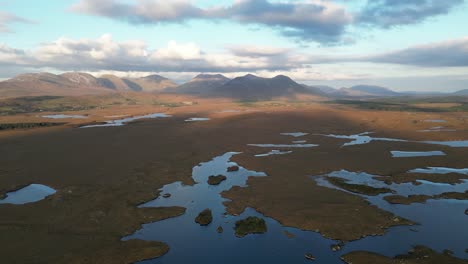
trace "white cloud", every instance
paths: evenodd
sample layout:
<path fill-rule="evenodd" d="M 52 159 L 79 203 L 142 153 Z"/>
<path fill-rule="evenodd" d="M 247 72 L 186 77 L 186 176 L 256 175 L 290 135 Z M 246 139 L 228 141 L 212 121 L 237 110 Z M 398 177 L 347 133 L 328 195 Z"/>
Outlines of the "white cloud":
<path fill-rule="evenodd" d="M 13 23 L 34 23 L 33 21 L 20 17 L 10 13 L 6 12 L 0 10 L 0 34 L 1 32 L 6 33 L 11 33 L 11 30 L 9 29 L 9 25 Z"/>
<path fill-rule="evenodd" d="M 265 0 L 238 0 L 228 6 L 217 6 L 203 9 L 198 7 L 188 0 L 138 0 L 127 2 L 116 0 L 81 0 L 70 7 L 75 12 L 104 17 L 121 21 L 123 20 L 133 24 L 145 24 L 178 23 L 193 19 L 216 20 L 226 20 L 233 21 L 243 24 L 249 24 L 269 26 L 275 28 L 284 35 L 304 40 L 310 40 L 325 43 L 338 42 L 345 31 L 345 27 L 354 21 L 352 15 L 342 5 L 326 0 L 312 0 L 289 2 L 272 2 Z"/>
<path fill-rule="evenodd" d="M 95 39 L 74 39 L 63 37 L 51 42 L 42 44 L 36 49 L 29 51 L 16 50 L 5 46 L 0 46 L 0 63 L 14 63 L 32 67 L 53 67 L 60 70 L 101 70 L 124 71 L 192 72 L 222 72 L 245 71 L 254 71 L 262 69 L 273 70 L 284 70 L 301 66 L 294 61 L 294 56 L 285 50 L 266 47 L 249 47 L 243 53 L 239 47 L 234 51 L 228 49 L 224 52 L 212 53 L 206 53 L 196 43 L 178 43 L 174 41 L 170 41 L 167 46 L 154 49 L 149 48 L 145 42 L 136 40 L 121 42 L 115 41 L 111 35 L 107 34 Z M 265 52 L 260 51 L 265 48 Z"/>
<path fill-rule="evenodd" d="M 200 47 L 193 43 L 179 44 L 175 41 L 170 41 L 167 47 L 159 49 L 153 53 L 152 58 L 159 60 L 192 60 L 201 59 L 202 56 Z"/>

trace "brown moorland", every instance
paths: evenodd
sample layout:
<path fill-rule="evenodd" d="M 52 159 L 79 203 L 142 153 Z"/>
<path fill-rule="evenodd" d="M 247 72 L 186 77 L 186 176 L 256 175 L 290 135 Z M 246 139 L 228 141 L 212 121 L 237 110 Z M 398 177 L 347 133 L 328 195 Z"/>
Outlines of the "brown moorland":
<path fill-rule="evenodd" d="M 18 206 L 0 205 L 0 242 L 3 260 L 7 263 L 126 263 L 159 256 L 168 250 L 163 243 L 138 241 L 122 242 L 120 238 L 137 230 L 141 224 L 179 215 L 185 212 L 183 208 L 140 209 L 136 206 L 159 195 L 157 190 L 166 184 L 178 181 L 192 185 L 191 172 L 193 166 L 229 151 L 244 152 L 233 159 L 243 167 L 267 173 L 269 177 L 249 178 L 248 188 L 233 188 L 222 195 L 232 200 L 227 205 L 229 213 L 240 213 L 247 207 L 252 207 L 269 217 L 273 217 L 285 225 L 310 230 L 318 230 L 325 236 L 346 241 L 381 233 L 391 226 L 410 223 L 378 208 L 371 206 L 361 198 L 350 194 L 317 186 L 310 176 L 319 175 L 337 170 L 362 171 L 392 179 L 391 175 L 400 175 L 411 169 L 430 166 L 466 167 L 467 150 L 410 142 L 375 142 L 365 145 L 339 148 L 346 140 L 323 137 L 315 134 L 354 134 L 373 130 L 377 136 L 417 140 L 455 140 L 466 139 L 467 126 L 466 113 L 409 113 L 372 111 L 322 105 L 316 102 L 290 102 L 286 101 L 250 103 L 197 99 L 197 104 L 175 107 L 166 107 L 158 105 L 129 105 L 78 111 L 89 116 L 87 120 L 66 120 L 70 124 L 51 128 L 42 128 L 20 131 L 4 131 L 0 133 L 0 195 L 31 183 L 41 183 L 57 189 L 57 194 L 37 203 Z M 292 139 L 279 134 L 294 131 L 310 133 L 303 139 L 321 146 L 309 149 L 299 149 L 288 155 L 253 158 L 254 154 L 262 153 L 264 149 L 246 146 L 250 143 L 290 143 Z M 78 129 L 79 123 L 109 120 L 106 116 L 146 114 L 162 111 L 174 117 L 140 121 L 121 127 Z M 450 155 L 430 158 L 393 159 L 390 150 L 415 150 L 421 151 L 439 149 Z M 417 130 L 431 126 L 420 120 L 443 119 L 458 131 L 453 133 L 418 133 Z M 26 113 L 17 115 L 0 117 L 0 123 L 45 121 L 36 114 Z M 192 123 L 184 122 L 187 117 L 211 117 L 209 122 Z M 169 96 L 164 99 L 182 102 L 194 101 L 193 97 Z M 239 109 L 237 113 L 220 113 L 220 109 Z"/>

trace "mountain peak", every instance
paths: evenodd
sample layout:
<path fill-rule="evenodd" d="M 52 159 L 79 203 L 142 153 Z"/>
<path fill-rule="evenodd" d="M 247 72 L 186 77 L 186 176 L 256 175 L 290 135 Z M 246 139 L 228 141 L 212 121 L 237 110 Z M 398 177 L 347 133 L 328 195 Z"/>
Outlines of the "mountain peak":
<path fill-rule="evenodd" d="M 160 75 L 154 74 L 152 75 L 150 75 L 140 78 L 146 80 L 161 82 L 162 81 L 168 80 L 168 79 Z"/>
<path fill-rule="evenodd" d="M 252 74 L 248 74 L 244 76 L 243 77 L 243 78 L 250 79 L 259 79 L 261 78 L 257 76 Z"/>
<path fill-rule="evenodd" d="M 221 74 L 200 74 L 196 76 L 192 79 L 192 81 L 195 80 L 228 80 L 228 78 Z"/>

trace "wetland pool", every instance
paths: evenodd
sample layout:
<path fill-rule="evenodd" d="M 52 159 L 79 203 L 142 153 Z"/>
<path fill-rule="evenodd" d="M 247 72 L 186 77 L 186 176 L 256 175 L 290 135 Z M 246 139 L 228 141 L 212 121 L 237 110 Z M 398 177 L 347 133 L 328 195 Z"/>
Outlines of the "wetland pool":
<path fill-rule="evenodd" d="M 47 197 L 56 193 L 56 190 L 44 185 L 38 184 L 32 184 L 15 191 L 9 192 L 6 194 L 6 198 L 0 200 L 0 204 L 12 204 L 19 205 L 41 201 Z"/>
<path fill-rule="evenodd" d="M 252 208 L 248 208 L 240 215 L 228 215 L 223 202 L 229 201 L 221 196 L 222 192 L 230 189 L 234 186 L 246 187 L 247 177 L 268 177 L 265 173 L 253 171 L 240 167 L 238 171 L 227 172 L 228 168 L 237 165 L 229 159 L 238 153 L 230 152 L 194 167 L 192 173 L 195 185 L 184 185 L 179 182 L 166 185 L 160 189 L 161 193 L 159 197 L 139 206 L 143 207 L 162 207 L 181 206 L 187 208 L 184 215 L 157 222 L 145 224 L 133 234 L 123 238 L 121 240 L 139 239 L 153 241 L 162 241 L 170 245 L 170 251 L 160 258 L 139 262 L 143 263 L 242 263 L 311 263 L 305 258 L 305 254 L 311 254 L 316 258 L 315 263 L 343 264 L 339 256 L 353 251 L 367 250 L 391 257 L 406 253 L 415 245 L 425 245 L 439 251 L 449 249 L 455 252 L 455 256 L 464 258 L 468 257 L 464 251 L 467 243 L 468 231 L 462 227 L 467 221 L 464 211 L 468 205 L 467 201 L 443 200 L 430 200 L 425 204 L 415 204 L 410 206 L 392 205 L 383 200 L 381 196 L 363 198 L 385 210 L 418 223 L 416 226 L 400 226 L 389 228 L 384 236 L 372 236 L 349 242 L 340 251 L 334 252 L 330 247 L 340 242 L 323 237 L 320 233 L 283 226 L 276 220 L 265 216 Z M 236 237 L 234 233 L 235 222 L 249 216 L 255 216 L 265 219 L 268 231 L 264 234 L 248 235 L 242 238 Z M 401 187 L 401 193 L 437 193 L 449 190 L 460 190 L 468 186 L 468 181 L 458 186 L 441 186 L 422 183 L 415 189 L 411 186 Z M 212 211 L 213 221 L 207 226 L 199 226 L 194 220 L 198 214 L 207 208 Z M 361 183 L 363 179 L 369 184 L 377 184 L 370 174 L 362 178 L 358 174 L 342 171 L 332 175 L 359 179 Z M 208 185 L 207 180 L 210 175 L 224 175 L 228 178 L 217 186 Z M 323 176 L 317 176 L 310 180 L 322 180 L 330 185 L 323 186 L 327 188 L 336 188 L 328 183 Z M 222 227 L 223 232 L 218 232 L 218 227 Z M 453 217 L 444 217 L 449 214 Z"/>

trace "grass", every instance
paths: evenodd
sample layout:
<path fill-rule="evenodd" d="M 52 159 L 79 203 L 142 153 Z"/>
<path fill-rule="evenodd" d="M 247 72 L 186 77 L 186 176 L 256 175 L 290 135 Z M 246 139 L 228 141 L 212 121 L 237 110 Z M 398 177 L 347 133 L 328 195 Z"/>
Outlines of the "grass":
<path fill-rule="evenodd" d="M 384 193 L 390 193 L 391 191 L 390 189 L 386 188 L 377 188 L 365 185 L 353 184 L 351 184 L 347 183 L 347 180 L 341 178 L 333 177 L 328 177 L 327 180 L 332 184 L 338 187 L 354 193 L 362 194 L 366 195 L 375 196 Z"/>
<path fill-rule="evenodd" d="M 408 205 L 414 203 L 425 203 L 427 200 L 432 199 L 443 199 L 464 200 L 468 200 L 468 191 L 463 192 L 465 193 L 449 192 L 448 192 L 433 196 L 423 195 L 409 195 L 408 197 L 399 195 L 392 195 L 384 197 L 384 199 L 388 202 L 392 204 L 401 204 Z"/>
<path fill-rule="evenodd" d="M 388 98 L 364 100 L 340 100 L 328 101 L 329 104 L 338 104 L 350 106 L 361 109 L 370 110 L 391 111 L 414 112 L 461 112 L 468 111 L 468 101 L 466 97 L 444 97 L 422 98 L 403 97 L 399 98 Z M 440 106 L 446 103 L 446 107 L 442 107 Z"/>
<path fill-rule="evenodd" d="M 0 124 L 0 130 L 6 130 L 23 129 L 27 129 L 40 127 L 44 127 L 59 126 L 64 124 L 66 123 L 55 123 L 41 122 L 39 123 L 14 123 Z"/>
<path fill-rule="evenodd" d="M 178 102 L 167 102 L 159 99 L 154 96 L 150 95 L 116 94 L 105 94 L 107 95 L 91 96 L 71 96 L 69 97 L 53 96 L 27 97 L 11 98 L 0 100 L 0 115 L 4 116 L 29 113 L 48 112 L 57 112 L 80 111 L 90 110 L 99 108 L 104 109 L 118 106 L 147 105 L 167 107 L 173 108 L 183 106 L 183 104 Z"/>
<path fill-rule="evenodd" d="M 208 184 L 211 185 L 219 185 L 219 184 L 227 179 L 227 177 L 223 175 L 220 175 L 216 176 L 209 176 L 208 180 Z"/>
<path fill-rule="evenodd" d="M 201 226 L 205 226 L 209 225 L 212 221 L 213 220 L 212 213 L 210 209 L 205 209 L 204 211 L 200 212 L 200 214 L 195 218 L 195 222 L 201 225 Z"/>
<path fill-rule="evenodd" d="M 267 230 L 267 226 L 265 220 L 261 218 L 255 217 L 249 217 L 245 219 L 237 221 L 235 225 L 235 233 L 237 237 L 243 237 L 249 234 L 261 234 L 266 232 Z"/>

